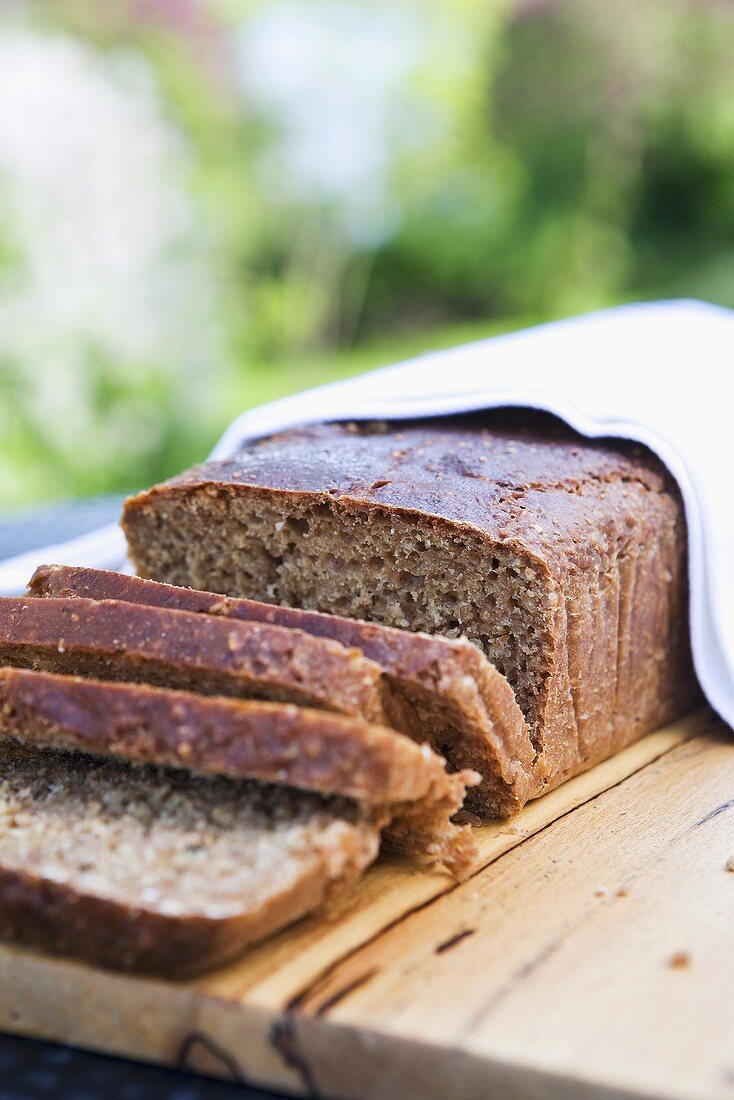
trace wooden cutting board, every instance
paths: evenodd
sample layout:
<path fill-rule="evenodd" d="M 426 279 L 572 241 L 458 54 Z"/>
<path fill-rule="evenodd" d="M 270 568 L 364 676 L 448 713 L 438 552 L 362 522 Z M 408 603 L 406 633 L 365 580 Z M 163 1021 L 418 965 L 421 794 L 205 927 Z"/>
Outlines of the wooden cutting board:
<path fill-rule="evenodd" d="M 734 869 L 734 780 L 734 737 L 707 714 L 699 713 L 657 733 L 528 807 L 512 822 L 485 826 L 479 832 L 484 867 L 471 881 L 457 887 L 446 876 L 417 871 L 404 861 L 384 859 L 329 915 L 304 921 L 222 970 L 184 984 L 118 975 L 8 946 L 0 946 L 0 1028 L 308 1095 L 360 1100 L 574 1100 L 581 1097 L 660 1097 L 690 1100 L 734 1097 Z"/>

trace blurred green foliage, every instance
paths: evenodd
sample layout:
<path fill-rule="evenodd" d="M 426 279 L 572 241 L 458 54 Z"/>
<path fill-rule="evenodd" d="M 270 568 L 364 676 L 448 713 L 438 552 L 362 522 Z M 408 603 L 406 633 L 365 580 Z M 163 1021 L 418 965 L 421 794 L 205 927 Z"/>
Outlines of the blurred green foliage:
<path fill-rule="evenodd" d="M 0 486 L 0 500 L 128 488 L 157 479 L 200 457 L 235 413 L 262 401 L 420 351 L 532 322 L 637 299 L 691 295 L 734 307 L 734 6 L 710 0 L 500 0 L 486 5 L 464 0 L 261 0 L 257 2 L 126 0 L 104 6 L 64 0 L 25 11 L 25 23 L 38 38 L 70 37 L 103 58 L 135 57 L 152 75 L 169 126 L 185 141 L 189 166 L 181 183 L 198 233 L 196 277 L 213 301 L 214 354 L 197 369 L 176 367 L 184 351 L 163 343 L 164 370 L 153 362 L 133 379 L 106 366 L 115 350 L 104 349 L 91 372 L 91 440 L 53 440 L 24 385 L 35 369 L 31 360 L 0 371 L 0 396 L 6 413 L 0 459 L 11 473 Z M 128 448 L 121 430 L 113 459 L 93 456 L 105 448 L 105 425 L 126 402 L 130 417 L 155 420 L 161 426 Z M 0 278 L 17 260 L 17 244 L 0 217 Z"/>

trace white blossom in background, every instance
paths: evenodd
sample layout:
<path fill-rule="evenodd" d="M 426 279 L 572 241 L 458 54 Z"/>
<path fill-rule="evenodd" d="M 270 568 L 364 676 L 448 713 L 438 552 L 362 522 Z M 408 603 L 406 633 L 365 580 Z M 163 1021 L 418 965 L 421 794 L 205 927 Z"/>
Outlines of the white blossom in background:
<path fill-rule="evenodd" d="M 468 24 L 429 0 L 358 1 L 354 0 L 276 0 L 266 4 L 237 31 L 235 54 L 239 80 L 247 108 L 271 127 L 272 135 L 260 156 L 259 169 L 263 188 L 274 201 L 329 209 L 347 239 L 358 245 L 372 246 L 389 236 L 401 214 L 394 195 L 394 176 L 404 155 L 443 142 L 453 123 L 440 96 L 432 96 L 431 81 L 460 82 L 477 62 L 479 45 L 472 37 Z"/>
<path fill-rule="evenodd" d="M 129 463 L 154 448 L 165 419 L 187 414 L 186 402 L 206 402 L 224 368 L 215 303 L 216 288 L 207 259 L 205 238 L 190 191 L 192 156 L 182 135 L 168 118 L 152 72 L 143 58 L 131 52 L 102 53 L 79 40 L 16 29 L 0 32 L 0 424 L 12 413 L 3 379 L 39 431 L 60 453 L 108 456 L 115 454 Z M 167 395 L 169 407 L 152 414 L 135 395 L 147 387 Z M 102 414 L 95 396 L 101 386 L 116 396 Z"/>

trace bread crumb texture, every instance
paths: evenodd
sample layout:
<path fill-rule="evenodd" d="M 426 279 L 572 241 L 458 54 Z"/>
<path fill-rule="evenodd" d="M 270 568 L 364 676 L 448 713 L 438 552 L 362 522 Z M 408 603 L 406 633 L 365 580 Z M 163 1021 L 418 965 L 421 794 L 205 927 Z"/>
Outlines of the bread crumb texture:
<path fill-rule="evenodd" d="M 197 778 L 179 770 L 135 766 L 52 750 L 37 750 L 6 742 L 0 746 L 0 866 L 73 888 L 77 895 L 107 898 L 127 907 L 177 917 L 196 915 L 218 920 L 261 904 L 273 891 L 284 892 L 302 876 L 304 866 L 317 857 L 327 862 L 335 879 L 346 851 L 360 839 L 368 818 L 352 802 L 245 781 Z"/>

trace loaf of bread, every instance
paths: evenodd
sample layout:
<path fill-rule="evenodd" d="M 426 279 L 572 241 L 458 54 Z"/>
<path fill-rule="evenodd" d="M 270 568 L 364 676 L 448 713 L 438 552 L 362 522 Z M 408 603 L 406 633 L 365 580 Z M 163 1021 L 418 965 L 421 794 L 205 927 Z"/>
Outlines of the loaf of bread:
<path fill-rule="evenodd" d="M 196 777 L 178 770 L 131 766 L 82 754 L 44 750 L 0 740 L 0 934 L 44 950 L 74 955 L 91 963 L 186 976 L 225 962 L 250 944 L 322 905 L 354 881 L 375 858 L 387 811 L 348 800 L 245 781 Z"/>
<path fill-rule="evenodd" d="M 477 854 L 470 828 L 452 824 L 451 817 L 462 805 L 467 787 L 479 778 L 468 771 L 448 775 L 443 761 L 429 749 L 390 729 L 290 704 L 220 698 L 129 683 L 112 683 L 35 671 L 0 668 L 0 737 L 34 745 L 115 757 L 130 762 L 182 768 L 194 774 L 224 775 L 350 798 L 369 806 L 387 807 L 385 838 L 391 847 L 442 865 L 460 879 L 470 870 Z"/>
<path fill-rule="evenodd" d="M 526 722 L 534 759 L 524 797 L 535 797 L 685 710 L 697 696 L 688 643 L 685 522 L 678 490 L 662 466 L 640 447 L 586 441 L 552 421 L 509 412 L 488 417 L 401 424 L 321 425 L 287 432 L 251 444 L 233 458 L 203 465 L 127 501 L 123 520 L 132 558 L 141 576 L 173 584 L 372 621 L 408 630 L 470 639 L 509 683 Z"/>
<path fill-rule="evenodd" d="M 455 770 L 475 768 L 482 781 L 467 792 L 467 808 L 486 816 L 507 816 L 525 802 L 533 764 L 533 748 L 525 721 L 509 685 L 474 644 L 462 640 L 409 632 L 371 623 L 173 586 L 119 573 L 82 567 L 45 565 L 37 568 L 28 587 L 29 595 L 56 598 L 115 599 L 171 609 L 218 615 L 250 622 L 265 622 L 335 641 L 358 650 L 383 671 L 393 692 L 415 715 L 416 723 L 404 723 L 415 737 L 428 740 Z"/>

